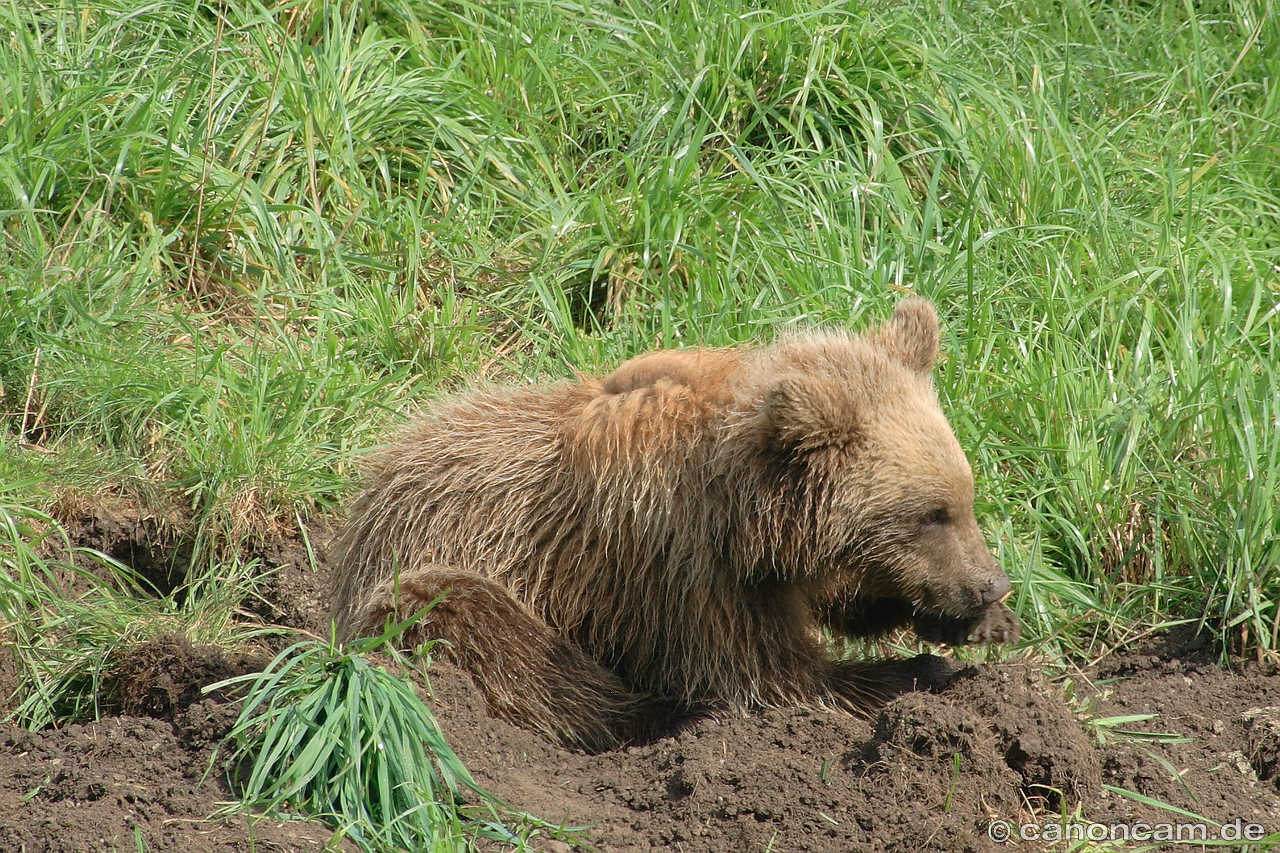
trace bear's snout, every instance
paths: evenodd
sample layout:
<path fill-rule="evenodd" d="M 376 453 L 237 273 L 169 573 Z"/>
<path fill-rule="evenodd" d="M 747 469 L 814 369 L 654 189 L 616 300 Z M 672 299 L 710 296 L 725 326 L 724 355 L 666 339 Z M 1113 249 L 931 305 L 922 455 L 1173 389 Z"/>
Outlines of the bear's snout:
<path fill-rule="evenodd" d="M 1007 575 L 1001 570 L 997 570 L 997 574 L 990 577 L 981 588 L 980 593 L 984 605 L 989 605 L 1005 597 L 1011 590 L 1011 582 Z"/>
<path fill-rule="evenodd" d="M 978 616 L 1007 596 L 1012 589 L 1011 580 L 994 558 L 984 555 L 984 559 L 968 562 L 962 570 L 951 570 L 945 561 L 927 577 L 924 583 L 913 589 L 907 586 L 902 597 L 912 602 L 914 611 L 918 614 L 930 613 L 965 619 Z"/>

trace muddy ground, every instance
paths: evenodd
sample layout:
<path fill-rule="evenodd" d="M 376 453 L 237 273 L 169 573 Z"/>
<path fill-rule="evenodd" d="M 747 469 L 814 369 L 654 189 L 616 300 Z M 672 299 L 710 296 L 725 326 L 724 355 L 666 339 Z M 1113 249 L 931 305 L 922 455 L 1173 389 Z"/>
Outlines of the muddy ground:
<path fill-rule="evenodd" d="M 1280 674 L 1264 665 L 1242 662 L 1229 671 L 1218 666 L 1216 653 L 1185 630 L 1109 656 L 1087 672 L 1051 679 L 1036 659 L 970 666 L 942 693 L 903 696 L 870 720 L 793 709 L 706 721 L 677 737 L 596 757 L 571 753 L 489 716 L 466 677 L 441 665 L 430 670 L 430 699 L 451 743 L 479 780 L 511 806 L 581 830 L 568 841 L 536 836 L 537 849 L 711 853 L 730 851 L 973 851 L 1067 849 L 1068 845 L 1021 840 L 1018 835 L 1054 839 L 1066 814 L 1071 831 L 1100 833 L 1113 823 L 1137 831 L 1194 833 L 1202 815 L 1211 839 L 1226 824 L 1226 838 L 1280 833 Z M 324 849 L 332 833 L 314 822 L 210 818 L 231 795 L 220 768 L 207 773 L 213 749 L 235 719 L 236 705 L 231 696 L 202 696 L 197 687 L 259 665 L 252 655 L 232 658 L 170 636 L 126 656 L 113 685 L 114 713 L 99 722 L 32 734 L 0 724 L 0 852 L 57 853 L 96 851 L 307 851 Z M 281 545 L 256 554 L 274 571 L 260 615 L 281 625 L 319 630 L 323 621 L 323 580 L 306 567 L 300 548 Z M 1100 725 L 1097 720 L 1148 714 L 1153 719 Z M 1149 804 L 1152 800 L 1182 809 L 1181 815 Z M 992 840 L 1007 828 L 1014 837 L 1003 844 Z"/>

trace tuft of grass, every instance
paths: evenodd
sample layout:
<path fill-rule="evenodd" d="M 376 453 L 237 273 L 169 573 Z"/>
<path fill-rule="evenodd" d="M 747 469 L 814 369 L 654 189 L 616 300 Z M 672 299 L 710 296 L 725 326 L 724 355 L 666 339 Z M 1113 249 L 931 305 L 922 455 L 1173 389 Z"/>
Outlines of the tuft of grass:
<path fill-rule="evenodd" d="M 418 850 L 456 850 L 461 842 L 483 837 L 523 847 L 525 840 L 502 824 L 501 813 L 519 820 L 525 835 L 541 823 L 525 815 L 514 814 L 476 782 L 445 740 L 433 715 L 404 680 L 369 662 L 366 655 L 382 647 L 397 631 L 393 625 L 385 635 L 356 641 L 340 649 L 328 641 L 302 640 L 280 653 L 264 671 L 212 685 L 207 691 L 247 682 L 248 689 L 239 718 L 228 737 L 232 782 L 241 799 L 234 809 L 319 818 L 369 851 Z M 480 804 L 468 807 L 460 800 L 464 787 Z"/>

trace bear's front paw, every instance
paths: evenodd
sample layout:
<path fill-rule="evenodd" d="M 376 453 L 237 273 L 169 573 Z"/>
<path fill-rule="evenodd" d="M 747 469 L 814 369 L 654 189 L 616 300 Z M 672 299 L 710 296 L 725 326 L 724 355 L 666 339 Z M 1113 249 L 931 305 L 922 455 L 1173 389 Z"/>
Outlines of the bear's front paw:
<path fill-rule="evenodd" d="M 1001 600 L 992 604 L 978 616 L 965 618 L 936 613 L 918 613 L 912 618 L 917 635 L 928 641 L 956 646 L 972 643 L 1000 643 L 1016 641 L 1020 635 L 1020 624 L 1018 618 Z"/>
<path fill-rule="evenodd" d="M 978 643 L 1015 643 L 1020 637 L 1020 620 L 1001 600 L 991 605 L 981 616 L 968 635 L 969 642 Z"/>

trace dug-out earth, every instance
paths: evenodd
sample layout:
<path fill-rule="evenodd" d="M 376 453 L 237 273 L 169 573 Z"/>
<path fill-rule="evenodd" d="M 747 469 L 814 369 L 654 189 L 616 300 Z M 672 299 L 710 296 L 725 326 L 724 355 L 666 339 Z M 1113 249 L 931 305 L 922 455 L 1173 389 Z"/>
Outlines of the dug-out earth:
<path fill-rule="evenodd" d="M 593 757 L 564 750 L 484 713 L 483 701 L 464 675 L 434 664 L 421 688 L 456 751 L 483 785 L 513 808 L 576 831 L 534 834 L 534 849 L 711 853 L 762 851 L 974 851 L 1068 849 L 1053 839 L 1063 833 L 1143 831 L 1195 833 L 1187 826 L 1205 822 L 1208 837 L 1247 838 L 1280 833 L 1280 674 L 1266 664 L 1242 661 L 1229 669 L 1188 631 L 1174 632 L 1107 656 L 1085 671 L 1049 676 L 1035 656 L 968 665 L 942 694 L 908 694 L 867 719 L 797 709 L 705 720 L 676 737 Z M 231 797 L 223 768 L 210 758 L 239 711 L 233 696 L 201 694 L 201 686 L 260 667 L 266 657 L 228 654 L 169 635 L 134 648 L 113 665 L 108 712 L 100 721 L 33 733 L 0 723 L 0 852 L 55 853 L 98 851 L 230 852 L 355 850 L 317 822 L 211 817 Z M 285 543 L 256 554 L 272 571 L 260 617 L 272 623 L 319 632 L 324 624 L 324 578 L 307 567 L 304 549 Z M 12 674 L 0 667 L 0 691 L 8 695 Z"/>

